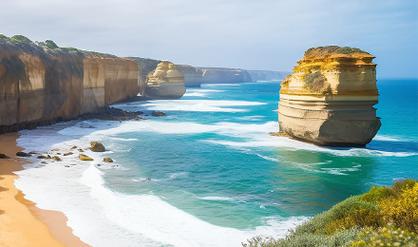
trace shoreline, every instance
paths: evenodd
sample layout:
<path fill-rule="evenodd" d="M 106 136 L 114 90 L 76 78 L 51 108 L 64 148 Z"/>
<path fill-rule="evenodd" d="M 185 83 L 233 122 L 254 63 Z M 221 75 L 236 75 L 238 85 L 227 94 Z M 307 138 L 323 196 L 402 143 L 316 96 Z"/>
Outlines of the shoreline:
<path fill-rule="evenodd" d="M 0 152 L 8 155 L 11 159 L 0 159 L 0 246 L 88 246 L 73 234 L 73 230 L 67 226 L 67 217 L 61 212 L 49 210 L 45 210 L 38 208 L 34 202 L 25 199 L 25 194 L 16 188 L 15 182 L 18 177 L 15 172 L 23 169 L 24 160 L 16 158 L 15 153 L 21 150 L 16 143 L 18 137 L 18 133 L 0 134 Z"/>

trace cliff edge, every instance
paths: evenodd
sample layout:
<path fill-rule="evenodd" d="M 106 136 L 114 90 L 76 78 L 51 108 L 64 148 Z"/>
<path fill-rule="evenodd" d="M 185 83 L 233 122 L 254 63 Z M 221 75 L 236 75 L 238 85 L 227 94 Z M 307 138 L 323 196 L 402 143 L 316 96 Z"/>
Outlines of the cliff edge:
<path fill-rule="evenodd" d="M 139 91 L 139 73 L 138 66 L 134 61 L 106 54 L 84 51 L 73 48 L 60 48 L 53 41 L 48 41 L 35 43 L 23 36 L 17 35 L 10 38 L 0 34 L 0 132 L 14 131 L 23 128 L 30 128 L 42 124 L 49 123 L 59 120 L 66 120 L 75 118 L 82 114 L 96 111 L 110 104 L 136 96 Z"/>
<path fill-rule="evenodd" d="M 282 79 L 286 73 L 277 71 L 259 70 L 248 70 L 236 68 L 207 67 L 198 67 L 190 65 L 179 64 L 175 64 L 176 68 L 183 74 L 186 87 L 198 87 L 202 84 L 231 83 L 253 82 L 260 81 L 278 81 Z M 142 85 L 145 86 L 146 76 L 155 69 L 157 65 L 162 61 L 160 60 L 136 57 L 129 57 L 137 62 L 142 72 Z"/>
<path fill-rule="evenodd" d="M 380 120 L 376 116 L 376 110 L 373 106 L 378 102 L 378 91 L 376 85 L 376 65 L 372 61 L 375 56 L 356 48 L 332 46 L 313 48 L 306 51 L 303 58 L 299 60 L 292 73 L 282 81 L 280 92 L 280 99 L 278 112 L 280 131 L 285 133 L 294 138 L 321 145 L 342 146 L 363 146 L 370 142 L 377 132 L 381 125 Z"/>

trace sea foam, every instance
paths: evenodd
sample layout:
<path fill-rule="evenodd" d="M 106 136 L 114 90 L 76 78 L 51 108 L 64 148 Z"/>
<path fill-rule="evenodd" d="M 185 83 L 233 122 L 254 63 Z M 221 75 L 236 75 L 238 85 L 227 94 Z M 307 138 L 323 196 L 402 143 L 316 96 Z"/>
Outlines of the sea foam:
<path fill-rule="evenodd" d="M 165 111 L 177 111 L 200 112 L 244 112 L 249 110 L 241 107 L 256 106 L 263 105 L 266 103 L 254 101 L 223 100 L 154 100 L 140 105 L 148 110 Z"/>
<path fill-rule="evenodd" d="M 103 178 L 103 172 L 96 166 L 96 162 L 81 162 L 76 155 L 63 158 L 63 161 L 51 163 L 34 169 L 35 165 L 28 166 L 25 170 L 19 171 L 19 178 L 16 182 L 16 186 L 24 192 L 29 200 L 36 202 L 38 207 L 45 209 L 61 211 L 67 216 L 69 225 L 80 239 L 93 246 L 159 246 L 164 245 L 183 246 L 240 246 L 243 241 L 257 235 L 282 237 L 292 228 L 304 221 L 304 217 L 296 218 L 276 219 L 268 221 L 265 225 L 250 229 L 237 229 L 213 225 L 171 205 L 155 195 L 131 195 L 115 192 L 107 187 Z M 52 149 L 66 150 L 75 145 L 79 147 L 87 147 L 90 140 L 99 140 L 119 129 L 124 129 L 135 122 L 127 122 L 121 125 L 107 122 L 84 121 L 73 125 L 58 125 L 22 132 L 18 142 L 26 150 L 36 150 L 45 152 Z M 85 153 L 97 160 L 101 160 L 101 154 L 94 153 L 86 149 Z M 188 174 L 176 173 L 168 178 L 172 179 Z M 194 132 L 209 128 L 198 125 Z M 216 129 L 225 128 L 224 124 L 209 127 Z M 221 200 L 224 198 L 206 197 L 205 200 Z M 253 126 L 241 127 L 241 129 L 255 128 Z M 91 125 L 95 128 L 84 128 Z M 226 129 L 232 127 L 228 123 Z M 33 162 L 40 162 L 34 159 Z"/>

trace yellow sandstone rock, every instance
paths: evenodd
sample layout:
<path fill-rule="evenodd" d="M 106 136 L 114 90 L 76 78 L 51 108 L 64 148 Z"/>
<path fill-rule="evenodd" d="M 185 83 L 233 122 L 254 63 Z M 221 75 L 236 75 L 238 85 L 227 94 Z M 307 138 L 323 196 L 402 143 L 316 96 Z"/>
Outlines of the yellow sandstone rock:
<path fill-rule="evenodd" d="M 80 154 L 79 157 L 80 160 L 83 161 L 93 161 L 94 159 L 86 155 L 82 154 Z"/>
<path fill-rule="evenodd" d="M 295 138 L 321 145 L 344 146 L 363 146 L 371 141 L 380 127 L 380 120 L 376 116 L 376 110 L 373 106 L 378 102 L 378 91 L 376 85 L 376 65 L 372 61 L 375 56 L 356 48 L 328 46 L 324 47 L 312 48 L 306 51 L 303 57 L 294 68 L 292 73 L 282 81 L 280 92 L 279 113 L 279 121 L 280 131 L 285 133 Z"/>
<path fill-rule="evenodd" d="M 183 74 L 177 69 L 173 63 L 166 61 L 162 61 L 157 65 L 156 69 L 149 74 L 146 81 L 146 85 L 144 95 L 150 98 L 179 98 L 183 96 L 186 90 L 185 87 Z"/>

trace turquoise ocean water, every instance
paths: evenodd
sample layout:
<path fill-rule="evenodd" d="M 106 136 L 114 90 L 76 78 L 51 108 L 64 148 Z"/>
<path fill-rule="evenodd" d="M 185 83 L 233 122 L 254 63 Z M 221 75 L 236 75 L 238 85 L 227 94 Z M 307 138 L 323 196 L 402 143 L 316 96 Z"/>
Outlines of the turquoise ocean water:
<path fill-rule="evenodd" d="M 149 194 L 156 195 L 177 208 L 215 225 L 244 229 L 264 225 L 268 219 L 293 216 L 311 216 L 328 208 L 351 195 L 362 193 L 374 185 L 391 185 L 395 179 L 410 178 L 418 179 L 418 80 L 379 80 L 380 99 L 377 107 L 382 126 L 376 137 L 366 148 L 345 148 L 339 149 L 323 148 L 284 138 L 272 137 L 267 133 L 277 130 L 277 111 L 279 83 L 256 83 L 205 85 L 200 88 L 188 89 L 187 94 L 180 100 L 136 102 L 120 105 L 124 109 L 145 111 L 160 110 L 166 112 L 167 116 L 143 121 L 144 127 L 135 127 L 104 140 L 105 144 L 115 151 L 111 156 L 125 168 L 104 170 L 105 185 L 114 191 L 130 194 Z"/>

